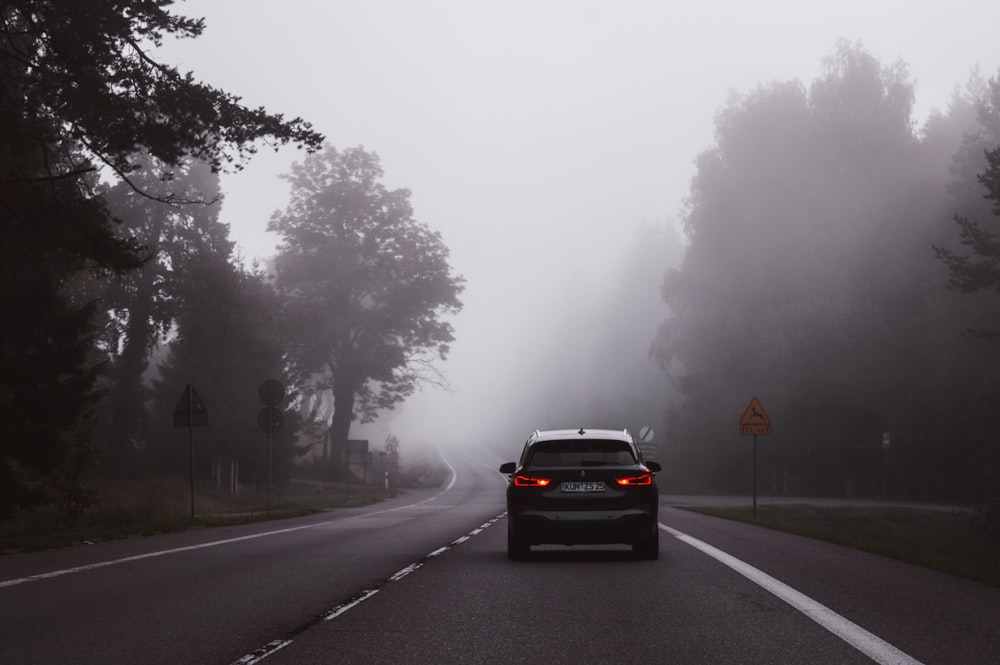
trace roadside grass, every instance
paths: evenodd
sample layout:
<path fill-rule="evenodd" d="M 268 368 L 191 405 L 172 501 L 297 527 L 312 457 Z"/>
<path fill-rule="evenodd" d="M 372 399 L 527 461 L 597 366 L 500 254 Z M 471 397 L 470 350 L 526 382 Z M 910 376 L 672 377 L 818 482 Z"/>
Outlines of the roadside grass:
<path fill-rule="evenodd" d="M 804 505 L 766 505 L 757 507 L 756 517 L 750 507 L 726 508 L 692 507 L 692 511 L 804 536 L 862 550 L 1000 587 L 1000 540 L 976 528 L 974 512 L 960 510 L 944 511 L 896 507 L 824 507 Z"/>
<path fill-rule="evenodd" d="M 308 515 L 330 508 L 363 506 L 378 502 L 387 494 L 369 487 L 363 494 L 360 487 L 352 487 L 349 497 L 343 486 L 322 488 L 294 484 L 281 488 L 272 488 L 269 506 L 267 492 L 246 490 L 234 495 L 211 487 L 195 487 L 195 515 L 192 520 L 190 486 L 182 480 L 164 478 L 143 481 L 110 483 L 96 488 L 95 503 L 74 520 L 70 520 L 65 510 L 50 507 L 26 513 L 0 523 L 0 554 L 33 551 L 108 540 L 159 534 L 197 528 L 225 526 Z"/>

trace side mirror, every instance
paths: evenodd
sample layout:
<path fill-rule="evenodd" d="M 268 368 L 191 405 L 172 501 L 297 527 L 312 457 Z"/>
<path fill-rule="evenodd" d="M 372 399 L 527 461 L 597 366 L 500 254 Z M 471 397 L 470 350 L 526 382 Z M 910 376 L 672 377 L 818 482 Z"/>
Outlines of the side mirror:
<path fill-rule="evenodd" d="M 516 462 L 507 462 L 502 464 L 499 468 L 499 472 L 508 475 L 513 474 L 516 469 Z"/>
<path fill-rule="evenodd" d="M 658 462 L 651 460 L 645 462 L 645 466 L 653 473 L 657 473 L 662 470 L 662 466 Z"/>

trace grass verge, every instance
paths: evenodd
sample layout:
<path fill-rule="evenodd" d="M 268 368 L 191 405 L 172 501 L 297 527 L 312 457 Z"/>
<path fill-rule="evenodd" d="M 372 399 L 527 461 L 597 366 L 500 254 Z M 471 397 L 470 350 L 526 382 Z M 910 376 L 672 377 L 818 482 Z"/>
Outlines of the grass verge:
<path fill-rule="evenodd" d="M 349 497 L 344 489 L 318 490 L 310 487 L 294 485 L 273 491 L 269 501 L 266 492 L 245 491 L 235 495 L 203 487 L 195 489 L 195 517 L 191 517 L 190 487 L 180 480 L 160 479 L 138 483 L 116 483 L 98 488 L 95 503 L 70 524 L 65 512 L 54 508 L 40 509 L 0 523 L 0 554 L 34 551 L 108 540 L 173 532 L 196 528 L 226 526 L 308 515 L 330 508 L 368 505 L 380 501 L 384 493 L 369 488 L 366 494 L 355 488 Z"/>
<path fill-rule="evenodd" d="M 941 511 L 894 507 L 823 507 L 804 505 L 758 505 L 756 517 L 750 508 L 694 508 L 693 511 L 813 538 L 874 553 L 1000 587 L 1000 541 L 976 528 L 973 514 L 967 511 Z"/>

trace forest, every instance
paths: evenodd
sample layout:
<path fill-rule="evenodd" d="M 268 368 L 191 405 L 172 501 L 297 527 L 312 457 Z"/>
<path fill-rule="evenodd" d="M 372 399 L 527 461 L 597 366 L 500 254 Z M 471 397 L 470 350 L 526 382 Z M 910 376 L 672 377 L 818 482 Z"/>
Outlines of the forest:
<path fill-rule="evenodd" d="M 432 379 L 454 336 L 446 317 L 461 310 L 462 277 L 453 274 L 441 236 L 414 218 L 407 189 L 386 189 L 378 156 L 361 148 L 335 149 L 307 122 L 245 107 L 239 99 L 152 59 L 148 51 L 166 36 L 197 38 L 204 23 L 170 14 L 167 3 L 110 3 L 66 9 L 59 3 L 26 0 L 3 5 L 0 39 L 0 127 L 0 207 L 4 216 L 0 297 L 9 316 L 0 330 L 0 417 L 5 425 L 0 452 L 0 518 L 55 504 L 72 519 L 97 501 L 94 487 L 113 480 L 192 476 L 193 483 L 256 487 L 288 479 L 294 459 L 322 443 L 326 459 L 339 460 L 353 421 L 367 422 L 404 399 L 420 381 Z M 293 196 L 271 222 L 282 243 L 268 265 L 245 264 L 219 215 L 224 200 L 219 173 L 239 171 L 261 146 L 288 144 L 305 151 L 286 176 Z M 258 417 L 264 405 L 258 387 L 268 380 L 281 382 L 277 416 Z M 328 390 L 334 397 L 330 423 L 314 419 L 309 399 Z M 399 440 L 386 440 L 388 457 L 392 458 Z"/>
<path fill-rule="evenodd" d="M 3 216 L 0 358 L 0 518 L 54 504 L 75 515 L 94 502 L 92 486 L 104 479 L 186 473 L 189 458 L 173 419 L 188 385 L 206 402 L 211 426 L 197 432 L 202 459 L 239 460 L 242 482 L 260 485 L 267 470 L 257 385 L 278 378 L 287 387 L 273 461 L 278 479 L 287 479 L 298 456 L 319 446 L 324 457 L 337 458 L 356 424 L 372 422 L 405 402 L 423 384 L 442 384 L 466 281 L 453 271 L 442 236 L 416 217 L 408 190 L 387 188 L 377 152 L 330 145 L 307 121 L 244 106 L 238 98 L 151 58 L 149 48 L 167 36 L 197 38 L 204 24 L 169 13 L 169 3 L 105 3 L 82 9 L 42 0 L 18 0 L 0 8 L 0 212 Z M 667 492 L 746 493 L 754 470 L 750 438 L 739 434 L 736 421 L 753 396 L 766 407 L 774 432 L 758 441 L 760 490 L 772 494 L 887 497 L 1000 505 L 1000 301 L 1000 76 L 972 75 L 944 109 L 918 125 L 914 119 L 914 84 L 904 63 L 882 64 L 858 43 L 841 42 L 813 81 L 773 81 L 731 96 L 715 117 L 714 143 L 699 154 L 676 238 L 667 224 L 621 220 L 624 253 L 611 294 L 596 300 L 586 286 L 558 296 L 557 327 L 518 362 L 557 368 L 496 407 L 520 437 L 524 427 L 507 413 L 599 426 L 654 427 Z M 262 146 L 295 145 L 303 151 L 284 177 L 292 196 L 267 227 L 281 238 L 276 255 L 264 262 L 245 262 L 219 215 L 225 201 L 219 173 L 237 172 Z M 215 473 L 202 463 L 199 481 Z"/>
<path fill-rule="evenodd" d="M 666 271 L 661 294 L 670 311 L 653 339 L 652 352 L 682 394 L 667 412 L 665 456 L 673 485 L 686 491 L 749 491 L 752 473 L 751 437 L 737 435 L 737 420 L 754 395 L 765 405 L 774 433 L 758 440 L 760 489 L 769 493 L 880 496 L 928 500 L 974 501 L 997 496 L 1000 477 L 1000 376 L 998 362 L 998 216 L 1000 212 L 1000 78 L 974 75 L 946 108 L 918 127 L 913 124 L 914 87 L 904 63 L 881 64 L 860 45 L 843 41 L 825 62 L 822 75 L 808 85 L 798 81 L 772 82 L 731 98 L 715 119 L 715 143 L 700 154 L 682 222 L 687 244 L 682 263 Z"/>

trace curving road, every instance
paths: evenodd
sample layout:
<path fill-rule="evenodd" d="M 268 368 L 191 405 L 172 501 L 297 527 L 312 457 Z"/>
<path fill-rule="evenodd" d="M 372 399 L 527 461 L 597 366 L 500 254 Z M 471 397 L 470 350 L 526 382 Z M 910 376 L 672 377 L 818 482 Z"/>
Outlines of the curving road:
<path fill-rule="evenodd" d="M 443 454 L 454 473 L 447 487 L 409 493 L 379 505 L 263 524 L 205 530 L 0 558 L 0 663 L 414 663 L 952 663 L 994 665 L 1000 660 L 1000 590 L 872 555 L 663 506 L 660 560 L 635 561 L 626 547 L 536 548 L 529 562 L 505 560 L 504 479 L 495 470 L 501 461 L 487 452 L 465 449 Z"/>

